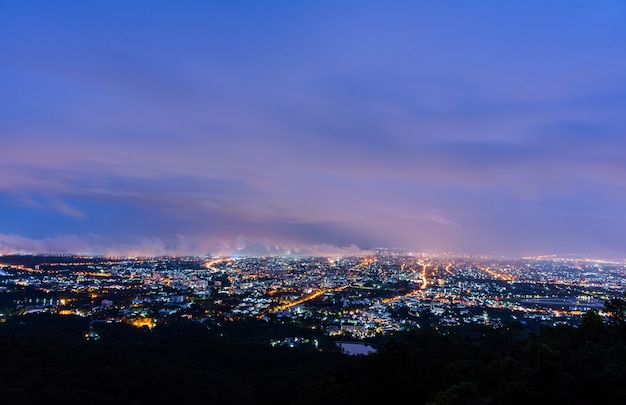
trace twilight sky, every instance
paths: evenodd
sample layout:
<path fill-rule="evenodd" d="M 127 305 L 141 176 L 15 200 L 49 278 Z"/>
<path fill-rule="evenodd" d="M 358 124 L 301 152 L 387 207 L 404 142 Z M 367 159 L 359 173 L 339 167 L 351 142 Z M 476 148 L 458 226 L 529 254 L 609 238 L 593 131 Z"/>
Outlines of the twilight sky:
<path fill-rule="evenodd" d="M 310 1 L 46 1 L 0 0 L 0 252 L 60 252 L 113 254 L 294 253 L 348 253 L 379 246 L 406 248 L 415 251 L 454 251 L 464 253 L 511 254 L 577 253 L 626 257 L 626 1 Z"/>

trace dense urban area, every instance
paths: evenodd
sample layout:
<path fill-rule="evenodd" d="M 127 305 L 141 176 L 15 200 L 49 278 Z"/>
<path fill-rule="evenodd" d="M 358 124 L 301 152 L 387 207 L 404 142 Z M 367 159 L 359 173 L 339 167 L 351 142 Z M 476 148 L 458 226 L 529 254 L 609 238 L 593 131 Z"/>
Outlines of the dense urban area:
<path fill-rule="evenodd" d="M 497 328 L 525 328 L 536 330 L 543 325 L 577 324 L 588 310 L 601 310 L 606 300 L 620 295 L 626 288 L 626 263 L 595 260 L 540 257 L 509 259 L 464 256 L 413 254 L 381 249 L 369 256 L 338 258 L 289 257 L 214 257 L 104 258 L 68 256 L 57 257 L 17 255 L 0 258 L 0 320 L 20 315 L 47 312 L 62 315 L 76 315 L 89 318 L 91 326 L 86 339 L 98 339 L 98 324 L 122 322 L 149 329 L 177 318 L 184 318 L 212 327 L 249 318 L 285 323 L 292 323 L 315 332 L 310 336 L 327 336 L 353 340 L 432 326 L 444 333 L 450 329 L 474 324 Z M 293 335 L 284 341 L 267 343 L 292 345 L 315 342 Z"/>

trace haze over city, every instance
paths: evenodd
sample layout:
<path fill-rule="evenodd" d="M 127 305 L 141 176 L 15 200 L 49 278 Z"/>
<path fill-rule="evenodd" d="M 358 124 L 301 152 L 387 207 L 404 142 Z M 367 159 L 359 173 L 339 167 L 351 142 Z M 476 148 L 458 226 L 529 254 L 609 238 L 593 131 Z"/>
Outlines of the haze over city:
<path fill-rule="evenodd" d="M 626 3 L 617 1 L 345 2 L 150 2 L 2 1 L 0 9 L 0 253 L 37 252 L 133 255 L 250 254 L 352 255 L 376 247 L 397 247 L 418 252 L 425 251 L 517 255 L 574 253 L 626 258 L 626 23 Z"/>

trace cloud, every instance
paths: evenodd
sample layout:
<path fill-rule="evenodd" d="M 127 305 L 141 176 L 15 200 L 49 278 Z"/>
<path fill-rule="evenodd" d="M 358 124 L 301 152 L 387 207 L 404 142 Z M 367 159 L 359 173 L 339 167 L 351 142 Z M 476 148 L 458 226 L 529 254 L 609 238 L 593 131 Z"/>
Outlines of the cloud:
<path fill-rule="evenodd" d="M 97 235 L 89 234 L 81 236 L 73 235 L 59 235 L 49 238 L 38 239 L 9 234 L 4 234 L 0 233 L 0 254 L 29 253 L 56 253 L 63 254 L 67 253 L 86 254 L 97 252 L 102 252 L 105 248 L 104 239 Z"/>
<path fill-rule="evenodd" d="M 335 246 L 328 244 L 300 244 L 276 243 L 269 239 L 261 239 L 240 235 L 232 240 L 222 239 L 194 237 L 190 237 L 179 234 L 176 238 L 168 242 L 158 237 L 140 237 L 129 240 L 125 243 L 114 245 L 115 242 L 101 236 L 92 234 L 84 235 L 60 235 L 50 238 L 37 239 L 0 233 L 0 254 L 32 253 L 73 254 L 80 254 L 133 257 L 148 256 L 173 256 L 218 254 L 224 256 L 263 256 L 272 255 L 309 256 L 321 256 L 325 257 L 334 256 L 361 256 L 371 254 L 371 251 L 362 249 L 355 245 L 343 246 Z"/>
<path fill-rule="evenodd" d="M 57 200 L 53 200 L 51 203 L 51 207 L 57 211 L 65 215 L 77 218 L 82 218 L 85 216 L 82 211 L 74 207 L 63 201 Z"/>
<path fill-rule="evenodd" d="M 372 251 L 360 248 L 353 244 L 348 246 L 335 246 L 328 244 L 301 244 L 277 243 L 267 238 L 263 239 L 252 238 L 240 235 L 234 240 L 234 245 L 225 247 L 220 253 L 224 255 L 251 255 L 255 256 L 276 255 L 307 256 L 361 256 L 371 254 Z"/>
<path fill-rule="evenodd" d="M 132 5 L 123 17 L 115 4 L 33 10 L 19 4 L 3 13 L 0 36 L 12 39 L 0 45 L 4 62 L 0 82 L 4 97 L 0 111 L 0 192 L 24 204 L 3 204 L 2 232 L 44 238 L 31 240 L 7 239 L 10 246 L 34 246 L 43 249 L 96 248 L 100 251 L 159 254 L 170 252 L 237 251 L 236 236 L 247 235 L 242 251 L 275 253 L 325 250 L 324 246 L 410 245 L 446 248 L 488 246 L 518 243 L 513 234 L 535 235 L 560 210 L 570 210 L 583 219 L 600 207 L 618 223 L 626 192 L 625 140 L 626 66 L 621 13 L 601 5 L 582 7 L 545 6 L 538 14 L 532 5 L 475 7 L 455 12 L 434 3 L 417 7 L 369 6 L 358 9 L 340 6 L 239 7 L 214 5 L 179 7 L 156 5 L 148 11 Z M 55 234 L 102 235 L 99 241 L 62 240 Z M 606 229 L 588 222 L 575 229 L 602 237 Z M 584 206 L 577 202 L 588 193 L 613 202 L 590 201 Z M 555 223 L 566 237 L 573 227 Z"/>

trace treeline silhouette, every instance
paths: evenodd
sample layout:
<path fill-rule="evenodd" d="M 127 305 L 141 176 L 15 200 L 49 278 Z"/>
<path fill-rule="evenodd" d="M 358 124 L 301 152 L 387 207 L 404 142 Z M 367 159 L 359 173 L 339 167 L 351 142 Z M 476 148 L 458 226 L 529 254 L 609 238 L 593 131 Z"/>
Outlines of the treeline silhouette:
<path fill-rule="evenodd" d="M 98 341 L 84 341 L 84 334 L 90 323 L 85 318 L 61 317 L 44 314 L 10 318 L 0 326 L 0 393 L 3 403 L 117 403 L 131 404 L 185 402 L 216 404 L 368 404 L 372 403 L 459 404 L 626 403 L 626 331 L 622 301 L 615 301 L 610 322 L 604 322 L 596 312 L 587 313 L 579 327 L 562 326 L 544 329 L 529 336 L 515 329 L 501 330 L 482 328 L 451 329 L 445 334 L 430 329 L 380 337 L 378 353 L 368 356 L 349 356 L 339 353 L 330 342 L 320 342 L 324 351 L 269 346 L 269 339 L 300 332 L 297 327 L 254 320 L 233 322 L 210 327 L 184 320 L 177 321 L 148 331 L 121 324 L 97 326 L 102 338 Z"/>

